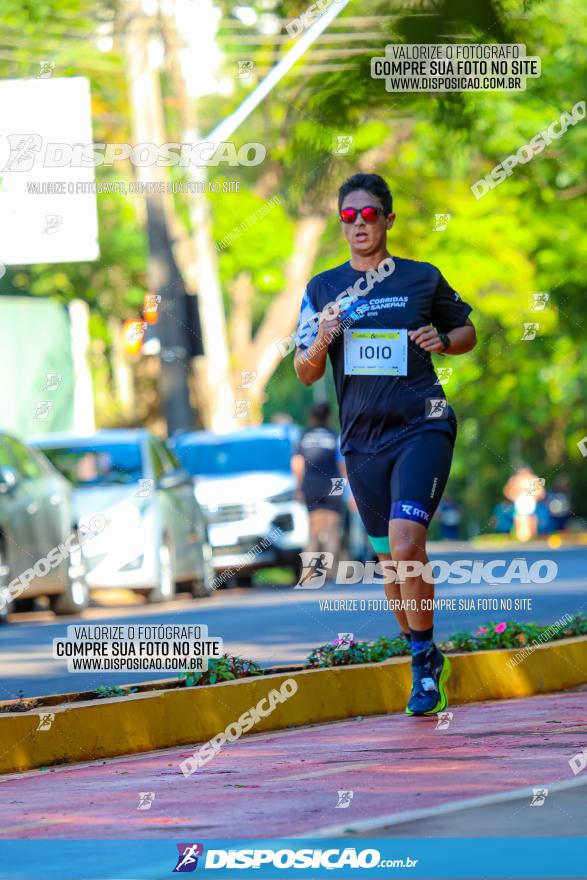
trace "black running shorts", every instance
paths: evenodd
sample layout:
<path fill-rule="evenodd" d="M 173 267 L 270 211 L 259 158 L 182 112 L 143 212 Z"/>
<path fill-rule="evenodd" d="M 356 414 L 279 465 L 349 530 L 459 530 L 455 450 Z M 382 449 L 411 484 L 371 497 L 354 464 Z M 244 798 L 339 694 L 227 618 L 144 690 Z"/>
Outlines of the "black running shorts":
<path fill-rule="evenodd" d="M 402 519 L 418 522 L 427 527 L 441 499 L 449 475 L 455 439 L 448 434 L 431 428 L 391 445 L 388 450 L 376 454 L 350 453 L 345 455 L 348 480 L 363 523 L 376 553 L 390 553 L 388 532 L 390 519 Z"/>

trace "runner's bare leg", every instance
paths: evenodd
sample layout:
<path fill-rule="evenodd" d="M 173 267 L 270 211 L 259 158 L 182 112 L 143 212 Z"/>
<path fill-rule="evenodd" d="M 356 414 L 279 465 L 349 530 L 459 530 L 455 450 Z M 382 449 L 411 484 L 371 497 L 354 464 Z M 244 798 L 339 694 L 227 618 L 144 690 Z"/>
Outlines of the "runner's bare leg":
<path fill-rule="evenodd" d="M 389 530 L 391 553 L 392 558 L 397 562 L 401 561 L 405 562 L 418 561 L 425 565 L 428 561 L 426 550 L 427 529 L 422 524 L 402 519 L 395 519 L 390 521 Z M 423 632 L 433 626 L 433 619 L 434 615 L 432 610 L 422 609 L 422 599 L 434 599 L 434 583 L 427 582 L 419 575 L 413 575 L 405 578 L 399 585 L 401 596 L 404 600 L 416 599 L 417 610 L 407 610 L 406 614 L 410 629 Z"/>

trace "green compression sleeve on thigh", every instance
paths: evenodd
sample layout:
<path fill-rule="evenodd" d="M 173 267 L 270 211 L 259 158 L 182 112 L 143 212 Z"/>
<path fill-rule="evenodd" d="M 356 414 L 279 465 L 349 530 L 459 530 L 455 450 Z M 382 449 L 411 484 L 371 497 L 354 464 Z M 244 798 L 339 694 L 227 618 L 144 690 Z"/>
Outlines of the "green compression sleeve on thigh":
<path fill-rule="evenodd" d="M 390 553 L 390 544 L 388 536 L 380 537 L 373 537 L 369 535 L 369 540 L 371 543 L 373 548 L 376 553 Z"/>

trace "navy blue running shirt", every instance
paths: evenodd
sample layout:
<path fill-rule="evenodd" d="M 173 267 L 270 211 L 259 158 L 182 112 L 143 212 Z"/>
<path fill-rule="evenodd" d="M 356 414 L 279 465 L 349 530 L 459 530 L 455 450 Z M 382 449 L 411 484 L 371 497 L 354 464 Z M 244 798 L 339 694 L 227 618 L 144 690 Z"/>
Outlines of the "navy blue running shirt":
<path fill-rule="evenodd" d="M 328 509 L 340 512 L 342 505 L 342 499 L 340 494 L 331 495 L 334 485 L 333 481 L 339 479 L 341 475 L 338 464 L 343 459 L 340 454 L 338 436 L 331 428 L 315 426 L 305 430 L 300 437 L 297 453 L 304 457 L 305 467 L 302 488 L 306 501 L 310 509 Z"/>
<path fill-rule="evenodd" d="M 446 332 L 465 324 L 472 310 L 450 286 L 437 268 L 428 263 L 395 257 L 387 259 L 387 272 L 358 271 L 348 262 L 314 276 L 309 282 L 303 295 L 296 338 L 296 347 L 306 350 L 318 336 L 319 314 L 338 298 L 342 312 L 350 316 L 343 321 L 345 328 L 330 344 L 328 353 L 332 366 L 340 413 L 342 453 L 376 453 L 384 450 L 397 440 L 431 428 L 456 435 L 456 418 L 451 406 L 433 401 L 446 399 L 443 388 L 438 382 L 430 354 L 408 339 L 407 332 L 431 323 L 440 332 Z M 351 307 L 353 300 L 357 304 L 355 312 Z"/>

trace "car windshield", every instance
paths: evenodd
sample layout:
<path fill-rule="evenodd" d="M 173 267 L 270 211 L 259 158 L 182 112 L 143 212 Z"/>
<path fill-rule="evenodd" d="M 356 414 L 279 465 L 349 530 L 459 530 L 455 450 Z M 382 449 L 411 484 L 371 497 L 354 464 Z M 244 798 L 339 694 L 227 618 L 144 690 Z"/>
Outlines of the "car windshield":
<path fill-rule="evenodd" d="M 93 443 L 87 446 L 70 446 L 46 448 L 41 449 L 56 468 L 76 486 L 92 486 L 134 483 L 142 477 L 141 449 L 138 443 L 129 443 L 109 444 Z"/>
<path fill-rule="evenodd" d="M 190 474 L 215 476 L 251 472 L 290 471 L 290 461 L 291 451 L 289 441 L 277 438 L 261 438 L 252 440 L 236 440 L 208 443 L 193 443 L 189 445 L 178 446 L 175 450 L 183 465 Z"/>

